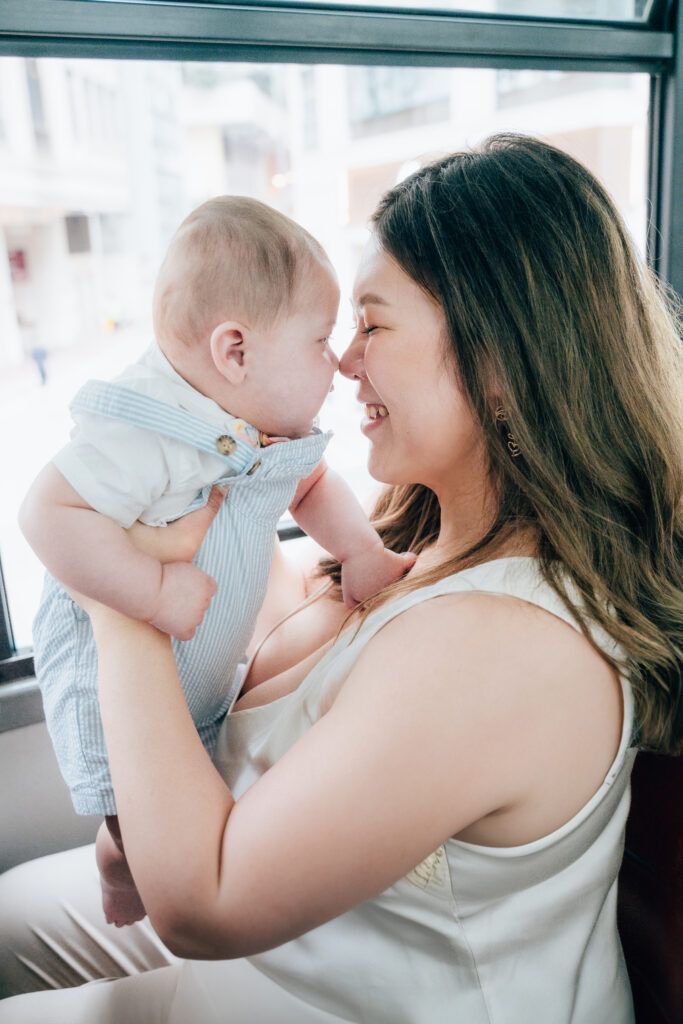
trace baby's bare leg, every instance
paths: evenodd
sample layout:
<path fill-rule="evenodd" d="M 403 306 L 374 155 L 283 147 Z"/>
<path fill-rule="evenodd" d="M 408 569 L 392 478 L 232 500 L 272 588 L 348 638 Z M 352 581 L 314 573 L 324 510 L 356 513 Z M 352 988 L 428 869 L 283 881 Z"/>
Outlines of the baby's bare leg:
<path fill-rule="evenodd" d="M 125 854 L 117 816 L 110 815 L 106 817 L 99 830 L 96 841 L 96 858 L 100 876 L 103 909 L 107 922 L 117 926 L 130 925 L 147 915 L 134 882 Z"/>

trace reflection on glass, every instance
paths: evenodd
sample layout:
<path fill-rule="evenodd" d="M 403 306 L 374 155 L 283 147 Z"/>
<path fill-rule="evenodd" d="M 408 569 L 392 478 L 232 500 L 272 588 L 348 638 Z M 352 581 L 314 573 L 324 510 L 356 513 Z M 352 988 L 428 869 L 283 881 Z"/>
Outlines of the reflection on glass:
<path fill-rule="evenodd" d="M 30 644 L 30 627 L 43 572 L 21 538 L 15 523 L 19 501 L 36 472 L 69 437 L 68 400 L 87 377 L 109 378 L 139 354 L 151 338 L 150 295 L 159 260 L 173 230 L 190 208 L 212 195 L 229 192 L 255 195 L 303 223 L 325 246 L 336 266 L 344 294 L 334 346 L 342 350 L 352 325 L 348 299 L 355 263 L 367 236 L 366 222 L 382 192 L 431 158 L 477 141 L 500 129 L 538 134 L 582 159 L 609 187 L 641 249 L 645 237 L 647 75 L 370 67 L 229 65 L 2 58 L 0 65 L 0 427 L 5 442 L 1 447 L 0 546 L 18 645 Z M 365 452 L 352 386 L 341 379 L 322 414 L 322 424 L 336 431 L 329 458 L 365 498 L 376 488 L 364 470 Z"/>
<path fill-rule="evenodd" d="M 646 23 L 658 0 L 353 0 L 354 6 L 371 9 L 402 8 L 425 13 L 455 12 L 579 21 L 612 21 Z M 348 5 L 348 0 L 327 0 L 331 4 Z M 317 4 L 319 0 L 302 0 L 303 3 Z M 255 0 L 245 0 L 249 3 Z"/>

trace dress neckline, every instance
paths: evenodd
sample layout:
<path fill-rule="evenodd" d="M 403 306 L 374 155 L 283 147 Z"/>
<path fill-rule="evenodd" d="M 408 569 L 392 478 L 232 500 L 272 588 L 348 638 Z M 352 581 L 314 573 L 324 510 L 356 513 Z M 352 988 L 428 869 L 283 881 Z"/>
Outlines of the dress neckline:
<path fill-rule="evenodd" d="M 332 584 L 328 581 L 279 619 L 262 638 L 247 661 L 240 688 L 228 712 L 232 716 L 240 716 L 279 704 L 302 690 L 321 664 L 336 648 L 338 643 L 350 632 L 350 638 L 346 647 L 362 633 L 366 633 L 366 626 L 371 623 L 386 609 L 392 608 L 413 595 L 434 588 L 447 581 L 466 573 L 474 572 L 478 569 L 504 562 L 538 562 L 537 556 L 528 555 L 517 555 L 513 556 L 502 556 L 461 570 L 424 587 L 419 587 L 382 605 L 369 615 L 365 621 L 357 628 L 350 627 L 334 639 L 333 643 L 305 677 L 297 688 L 266 703 L 233 710 L 234 705 L 239 699 L 242 693 L 242 686 L 247 679 L 253 663 L 266 642 L 283 624 L 291 619 L 299 612 L 324 596 Z"/>

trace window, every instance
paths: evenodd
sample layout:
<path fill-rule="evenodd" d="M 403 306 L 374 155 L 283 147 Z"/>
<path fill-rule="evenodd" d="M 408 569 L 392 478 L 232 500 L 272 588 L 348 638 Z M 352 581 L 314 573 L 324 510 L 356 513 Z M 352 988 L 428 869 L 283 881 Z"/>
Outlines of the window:
<path fill-rule="evenodd" d="M 43 97 L 42 85 L 39 73 L 37 61 L 29 58 L 26 62 L 26 76 L 31 114 L 32 118 L 34 135 L 36 143 L 39 148 L 45 148 L 49 140 Z"/>
<path fill-rule="evenodd" d="M 356 69 L 356 73 L 348 77 L 349 99 L 349 116 L 353 137 L 369 136 L 432 123 L 446 122 L 450 120 L 451 76 L 449 72 L 439 69 L 370 67 Z"/>
<path fill-rule="evenodd" d="M 647 21 L 656 5 L 653 0 L 435 0 L 428 5 L 432 10 L 513 16 L 518 16 L 577 21 L 591 20 L 642 23 Z M 394 0 L 390 5 L 374 0 L 360 0 L 360 5 L 372 9 L 381 9 L 388 6 L 399 9 L 404 8 L 414 12 L 419 5 L 413 0 Z M 347 0 L 330 0 L 334 4 L 345 4 Z M 316 3 L 316 0 L 303 0 L 304 3 Z"/>
<path fill-rule="evenodd" d="M 87 253 L 91 251 L 90 232 L 88 218 L 81 214 L 72 214 L 66 216 L 65 220 L 68 248 L 68 253 L 72 254 Z"/>
<path fill-rule="evenodd" d="M 254 195 L 302 221 L 326 245 L 347 295 L 369 215 L 381 192 L 433 156 L 475 141 L 500 128 L 539 134 L 584 160 L 611 189 L 637 242 L 679 287 L 683 270 L 676 256 L 672 181 L 676 154 L 671 133 L 658 127 L 681 117 L 672 33 L 666 30 L 665 5 L 611 0 L 545 3 L 524 2 L 436 3 L 424 14 L 397 2 L 391 10 L 367 3 L 343 12 L 335 3 L 269 8 L 268 0 L 251 4 L 156 5 L 110 3 L 105 25 L 102 0 L 36 0 L 0 13 L 0 77 L 6 90 L 23 67 L 15 52 L 32 52 L 23 71 L 38 85 L 49 71 L 50 104 L 40 106 L 43 134 L 52 147 L 26 162 L 23 147 L 27 117 L 35 131 L 38 89 L 23 114 L 7 118 L 0 218 L 0 415 L 4 435 L 15 439 L 0 454 L 5 489 L 0 504 L 0 544 L 6 588 L 0 587 L 0 659 L 27 648 L 42 572 L 14 525 L 20 497 L 39 468 L 69 435 L 68 400 L 86 377 L 109 377 L 138 354 L 151 336 L 150 296 L 153 277 L 169 236 L 189 209 L 211 195 L 229 191 Z M 339 383 L 322 418 L 338 434 L 330 459 L 364 497 L 372 493 L 349 384 Z M 343 347 L 350 317 L 343 300 L 335 345 Z M 562 19 L 582 19 L 581 35 Z M 623 31 L 601 24 L 622 20 Z"/>
<path fill-rule="evenodd" d="M 302 101 L 304 148 L 311 150 L 315 148 L 318 142 L 317 117 L 317 102 L 315 74 L 315 68 L 304 68 L 301 73 Z"/>

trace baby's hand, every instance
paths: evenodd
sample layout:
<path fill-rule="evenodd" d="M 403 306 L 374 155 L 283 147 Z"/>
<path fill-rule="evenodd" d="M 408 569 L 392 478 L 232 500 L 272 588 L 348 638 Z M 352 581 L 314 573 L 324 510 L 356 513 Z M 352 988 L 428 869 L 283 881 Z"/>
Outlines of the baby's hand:
<path fill-rule="evenodd" d="M 148 621 L 158 629 L 180 640 L 188 640 L 193 637 L 204 616 L 217 589 L 215 580 L 192 563 L 186 562 L 172 562 L 164 565 L 161 586 L 155 611 Z"/>
<path fill-rule="evenodd" d="M 373 546 L 363 549 L 343 561 L 341 567 L 342 596 L 347 607 L 352 608 L 357 604 L 399 579 L 415 564 L 416 556 L 410 552 L 400 554 L 390 551 L 379 542 Z"/>

